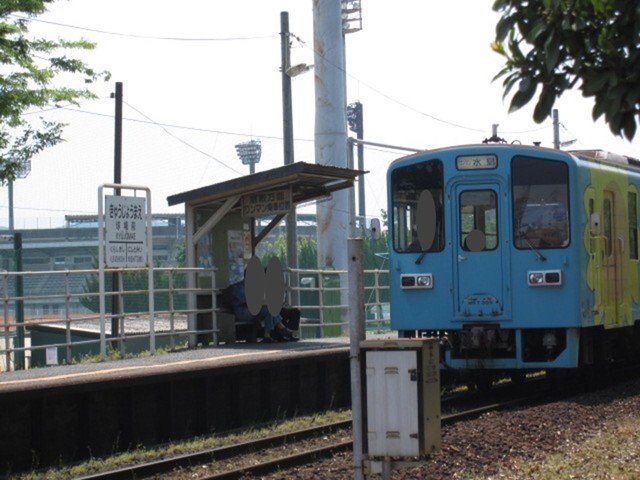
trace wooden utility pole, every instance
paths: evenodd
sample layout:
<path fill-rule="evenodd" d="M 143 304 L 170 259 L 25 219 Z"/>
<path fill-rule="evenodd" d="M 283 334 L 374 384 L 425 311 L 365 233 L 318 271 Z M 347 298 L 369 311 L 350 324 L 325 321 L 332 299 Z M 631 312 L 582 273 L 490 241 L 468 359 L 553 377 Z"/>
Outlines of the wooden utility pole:
<path fill-rule="evenodd" d="M 289 21 L 288 12 L 281 12 L 280 18 L 281 28 L 281 60 L 282 82 L 283 124 L 284 165 L 294 164 L 293 124 L 292 113 L 292 104 L 291 77 L 288 71 L 290 67 L 290 42 Z M 287 259 L 289 268 L 294 269 L 298 268 L 297 253 L 297 218 L 295 205 L 292 205 L 291 210 L 287 217 L 286 223 L 287 229 Z M 297 275 L 294 271 L 289 279 L 292 287 L 290 292 L 291 304 L 298 305 L 298 289 Z"/>

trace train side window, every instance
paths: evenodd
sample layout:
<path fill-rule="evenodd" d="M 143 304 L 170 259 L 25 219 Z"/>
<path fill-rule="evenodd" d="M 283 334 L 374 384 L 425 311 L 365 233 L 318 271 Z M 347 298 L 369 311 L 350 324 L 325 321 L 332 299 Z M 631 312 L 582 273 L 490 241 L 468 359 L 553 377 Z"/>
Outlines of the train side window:
<path fill-rule="evenodd" d="M 564 162 L 521 156 L 517 156 L 512 159 L 511 165 L 512 177 L 512 205 L 514 244 L 519 249 L 541 248 L 563 248 L 568 246 L 570 242 L 568 187 L 568 167 Z"/>
<path fill-rule="evenodd" d="M 498 246 L 497 205 L 497 199 L 496 192 L 492 190 L 468 190 L 461 193 L 459 202 L 460 208 L 459 214 L 460 226 L 460 243 L 463 250 L 471 250 L 467 244 L 467 237 L 471 231 L 478 230 L 484 234 L 485 241 L 483 250 L 493 250 Z"/>
<path fill-rule="evenodd" d="M 634 192 L 628 192 L 628 213 L 629 235 L 629 253 L 630 259 L 638 260 L 638 231 L 637 202 L 637 194 Z"/>

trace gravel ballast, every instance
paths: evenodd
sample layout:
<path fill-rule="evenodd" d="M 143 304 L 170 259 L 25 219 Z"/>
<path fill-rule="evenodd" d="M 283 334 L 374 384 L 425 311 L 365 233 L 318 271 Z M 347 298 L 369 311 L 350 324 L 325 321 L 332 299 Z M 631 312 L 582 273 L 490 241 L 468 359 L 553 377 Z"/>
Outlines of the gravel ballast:
<path fill-rule="evenodd" d="M 516 466 L 523 461 L 529 464 L 541 463 L 548 455 L 557 454 L 566 455 L 567 462 L 571 462 L 571 455 L 584 444 L 615 424 L 621 425 L 640 419 L 640 379 L 601 391 L 571 398 L 566 400 L 512 411 L 488 413 L 477 419 L 442 428 L 442 450 L 418 468 L 394 470 L 392 479 L 501 479 L 540 478 L 533 475 L 522 476 L 522 472 L 516 473 Z M 628 442 L 623 445 L 612 445 L 603 462 L 601 473 L 593 472 L 593 478 L 640 478 L 640 441 L 632 445 Z M 269 477 L 273 479 L 314 479 L 349 480 L 353 478 L 352 455 L 346 452 L 327 460 Z M 623 458 L 623 473 L 611 475 L 610 465 L 621 459 L 616 456 Z M 568 476 L 564 478 L 582 478 Z"/>

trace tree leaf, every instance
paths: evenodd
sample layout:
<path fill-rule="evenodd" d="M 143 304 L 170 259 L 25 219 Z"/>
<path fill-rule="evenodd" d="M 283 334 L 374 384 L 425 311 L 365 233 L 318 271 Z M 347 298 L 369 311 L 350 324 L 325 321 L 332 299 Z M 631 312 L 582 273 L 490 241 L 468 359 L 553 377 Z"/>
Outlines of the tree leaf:
<path fill-rule="evenodd" d="M 555 69 L 558 63 L 559 55 L 560 55 L 559 44 L 553 31 L 551 33 L 544 43 L 545 53 L 544 57 L 545 61 L 545 66 L 547 73 L 552 73 Z"/>
<path fill-rule="evenodd" d="M 553 106 L 555 102 L 556 95 L 553 87 L 545 86 L 542 91 L 540 95 L 539 99 L 534 109 L 533 119 L 536 123 L 540 123 L 544 121 L 550 114 Z"/>
<path fill-rule="evenodd" d="M 593 74 L 587 74 L 584 78 L 581 88 L 584 96 L 592 96 L 602 90 L 607 83 L 608 79 L 607 75 L 602 75 L 597 72 Z"/>
<path fill-rule="evenodd" d="M 513 19 L 510 15 L 501 17 L 496 26 L 496 41 L 499 43 L 503 42 L 513 27 Z"/>
<path fill-rule="evenodd" d="M 629 113 L 624 115 L 624 122 L 623 128 L 624 136 L 630 141 L 633 139 L 637 129 L 637 124 L 635 116 Z"/>
<path fill-rule="evenodd" d="M 592 110 L 592 117 L 594 121 L 598 120 L 603 114 L 605 110 L 606 104 L 602 100 L 596 99 L 594 106 Z"/>
<path fill-rule="evenodd" d="M 529 102 L 535 93 L 537 84 L 527 77 L 521 80 L 519 85 L 519 89 L 514 95 L 510 104 L 509 113 L 516 111 Z"/>

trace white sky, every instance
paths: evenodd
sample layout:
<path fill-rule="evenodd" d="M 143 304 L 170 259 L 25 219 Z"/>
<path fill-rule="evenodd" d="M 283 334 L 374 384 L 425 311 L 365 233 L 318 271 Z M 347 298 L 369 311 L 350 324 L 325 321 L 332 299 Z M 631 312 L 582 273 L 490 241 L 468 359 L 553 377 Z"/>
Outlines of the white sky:
<path fill-rule="evenodd" d="M 240 163 L 233 145 L 256 137 L 262 141 L 263 153 L 257 171 L 283 165 L 280 57 L 280 11 L 289 11 L 291 31 L 305 43 L 294 41 L 291 63 L 314 64 L 312 0 L 182 0 L 71 0 L 55 2 L 40 20 L 64 25 L 33 21 L 31 32 L 42 37 L 84 38 L 98 43 L 96 49 L 82 56 L 94 67 L 111 71 L 112 80 L 92 87 L 99 98 L 76 107 L 42 113 L 43 118 L 66 122 L 65 143 L 48 150 L 33 159 L 31 174 L 14 185 L 15 228 L 61 226 L 64 214 L 97 214 L 97 186 L 113 181 L 114 100 L 109 98 L 117 80 L 124 83 L 123 183 L 150 187 L 154 213 L 183 212 L 183 206 L 168 208 L 166 196 L 247 174 L 249 168 Z M 491 82 L 503 60 L 489 48 L 498 16 L 491 10 L 492 0 L 415 0 L 363 1 L 363 31 L 347 35 L 347 102 L 363 102 L 365 140 L 417 148 L 433 148 L 456 144 L 477 143 L 491 135 L 491 124 L 499 123 L 499 135 L 508 140 L 552 146 L 551 118 L 541 125 L 533 123 L 530 107 L 508 116 L 508 101 L 503 101 L 501 81 Z M 571 148 L 599 148 L 639 157 L 638 140 L 632 143 L 612 135 L 605 123 L 591 121 L 591 101 L 571 92 L 556 104 L 562 125 L 561 140 L 578 139 Z M 314 162 L 314 76 L 311 72 L 293 79 L 295 161 Z M 404 153 L 368 147 L 365 151 L 367 216 L 378 216 L 386 206 L 385 172 L 391 161 Z M 7 187 L 0 189 L 0 225 L 8 225 Z M 248 40 L 188 41 L 138 38 L 134 36 L 221 39 L 252 37 Z M 88 29 L 121 34 L 117 35 L 95 32 Z M 149 119 L 169 126 L 154 125 Z"/>

